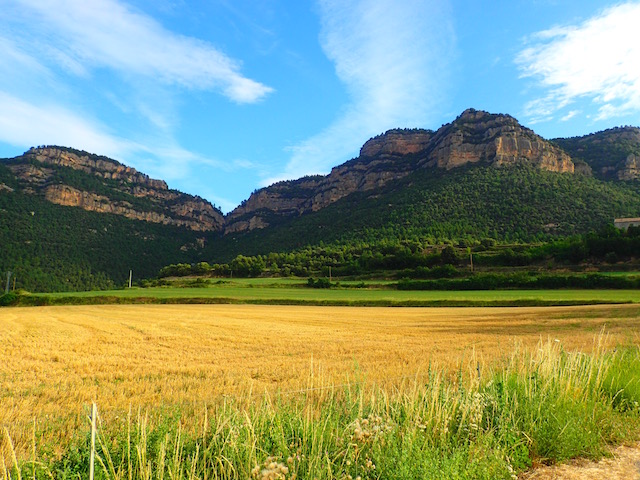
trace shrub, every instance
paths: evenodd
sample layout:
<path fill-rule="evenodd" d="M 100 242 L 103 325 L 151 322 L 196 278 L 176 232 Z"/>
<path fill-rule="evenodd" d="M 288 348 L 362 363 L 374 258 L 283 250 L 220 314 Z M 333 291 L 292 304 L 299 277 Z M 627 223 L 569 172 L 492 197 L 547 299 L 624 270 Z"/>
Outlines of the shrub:
<path fill-rule="evenodd" d="M 8 292 L 0 296 L 0 306 L 8 306 L 15 305 L 17 304 L 19 300 L 19 296 L 17 294 L 12 292 Z"/>
<path fill-rule="evenodd" d="M 319 278 L 316 280 L 310 277 L 307 282 L 307 286 L 311 288 L 326 289 L 328 289 L 332 287 L 332 283 L 330 282 L 328 278 Z"/>

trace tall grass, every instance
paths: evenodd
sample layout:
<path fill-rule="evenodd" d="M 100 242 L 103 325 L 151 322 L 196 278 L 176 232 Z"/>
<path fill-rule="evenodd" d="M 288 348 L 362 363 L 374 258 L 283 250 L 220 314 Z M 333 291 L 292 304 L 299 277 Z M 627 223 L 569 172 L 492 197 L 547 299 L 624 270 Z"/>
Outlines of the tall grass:
<path fill-rule="evenodd" d="M 636 439 L 640 430 L 640 350 L 634 346 L 605 352 L 601 336 L 592 354 L 568 352 L 556 341 L 541 342 L 534 352 L 514 352 L 501 367 L 486 372 L 479 368 L 462 368 L 452 377 L 433 371 L 392 388 L 366 387 L 357 383 L 339 388 L 316 388 L 297 394 L 222 399 L 219 404 L 204 408 L 199 428 L 187 432 L 180 417 L 164 416 L 152 418 L 143 412 L 130 412 L 123 426 L 99 425 L 96 478 L 113 480 L 242 479 L 443 479 L 511 479 L 534 463 L 551 463 L 578 456 L 596 458 L 605 454 L 607 445 Z M 76 442 L 58 459 L 46 461 L 36 458 L 35 444 L 32 458 L 19 462 L 14 455 L 7 431 L 2 446 L 7 461 L 0 464 L 1 480 L 37 478 L 88 479 L 90 448 L 89 434 Z"/>

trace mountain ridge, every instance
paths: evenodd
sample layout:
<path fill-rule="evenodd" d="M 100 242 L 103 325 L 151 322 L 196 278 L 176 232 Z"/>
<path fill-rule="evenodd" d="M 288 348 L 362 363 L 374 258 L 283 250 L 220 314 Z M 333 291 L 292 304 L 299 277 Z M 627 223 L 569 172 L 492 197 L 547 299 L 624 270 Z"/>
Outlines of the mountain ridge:
<path fill-rule="evenodd" d="M 46 146 L 32 148 L 21 156 L 10 159 L 6 164 L 20 182 L 27 193 L 39 194 L 52 203 L 65 206 L 79 207 L 85 210 L 119 215 L 132 219 L 184 227 L 197 231 L 217 231 L 223 229 L 224 219 L 222 213 L 209 202 L 199 197 L 169 189 L 165 181 L 152 179 L 147 175 L 110 158 L 96 155 L 66 147 Z M 99 178 L 105 189 L 95 182 L 79 179 L 73 171 Z"/>
<path fill-rule="evenodd" d="M 560 148 L 518 123 L 516 119 L 508 115 L 490 113 L 473 109 L 467 109 L 451 123 L 444 125 L 436 131 L 419 129 L 405 130 L 396 129 L 390 130 L 367 141 L 361 149 L 359 157 L 333 168 L 328 175 L 320 178 L 315 177 L 304 183 L 302 190 L 310 193 L 299 195 L 300 180 L 279 183 L 256 191 L 240 206 L 227 215 L 225 233 L 235 233 L 269 226 L 266 216 L 279 215 L 299 215 L 312 211 L 316 211 L 356 191 L 369 191 L 409 175 L 417 169 L 427 169 L 438 168 L 448 170 L 470 164 L 488 163 L 497 167 L 527 163 L 543 170 L 571 173 L 590 173 L 584 168 L 576 168 L 569 155 Z"/>
<path fill-rule="evenodd" d="M 624 126 L 612 128 L 582 136 L 552 139 L 551 141 L 569 153 L 574 159 L 588 164 L 596 176 L 606 179 L 631 180 L 640 178 L 640 127 Z"/>
<path fill-rule="evenodd" d="M 406 177 L 419 170 L 443 169 L 447 171 L 467 165 L 488 165 L 496 168 L 524 164 L 552 172 L 591 175 L 604 179 L 629 180 L 640 178 L 640 127 L 618 127 L 578 137 L 546 140 L 508 114 L 494 114 L 470 108 L 464 111 L 455 119 L 436 130 L 419 129 L 391 129 L 366 141 L 355 158 L 334 167 L 328 175 L 314 175 L 288 181 L 282 181 L 255 191 L 237 207 L 226 215 L 205 199 L 169 189 L 165 181 L 153 179 L 147 175 L 110 158 L 66 147 L 47 146 L 33 147 L 22 155 L 6 160 L 6 164 L 21 182 L 25 192 L 43 196 L 47 201 L 65 206 L 73 206 L 100 213 L 111 213 L 132 219 L 183 227 L 199 232 L 236 234 L 269 227 L 277 217 L 290 218 L 318 211 L 355 192 L 369 192 Z M 97 177 L 110 188 L 69 183 L 70 174 L 62 175 L 59 169 L 70 169 Z"/>
<path fill-rule="evenodd" d="M 257 191 L 226 217 L 205 199 L 169 189 L 163 180 L 155 180 L 115 160 L 66 147 L 36 147 L 15 158 L 0 160 L 0 270 L 15 272 L 23 289 L 39 291 L 101 288 L 121 284 L 131 271 L 147 279 L 168 264 L 230 261 L 239 255 L 267 255 L 271 252 L 287 252 L 308 246 L 335 243 L 387 244 L 408 241 L 424 246 L 453 242 L 476 243 L 484 239 L 505 242 L 544 241 L 594 231 L 622 216 L 638 217 L 640 206 L 640 171 L 633 163 L 640 152 L 640 128 L 626 127 L 568 139 L 545 140 L 517 122 L 512 116 L 469 110 L 436 131 L 417 129 L 392 129 L 363 143 L 359 156 L 333 168 L 331 173 L 280 182 Z"/>

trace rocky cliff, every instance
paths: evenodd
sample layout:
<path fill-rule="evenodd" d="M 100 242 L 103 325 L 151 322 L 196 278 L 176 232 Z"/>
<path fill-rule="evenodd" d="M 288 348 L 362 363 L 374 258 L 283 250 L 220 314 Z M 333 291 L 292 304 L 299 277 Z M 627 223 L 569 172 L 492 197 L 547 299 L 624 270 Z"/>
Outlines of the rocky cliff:
<path fill-rule="evenodd" d="M 268 217 L 275 215 L 282 216 L 294 216 L 319 210 L 340 199 L 357 191 L 367 191 L 384 186 L 388 182 L 407 176 L 416 166 L 417 155 L 425 149 L 433 132 L 417 129 L 415 130 L 392 130 L 365 143 L 361 150 L 359 157 L 332 169 L 329 175 L 308 177 L 292 181 L 284 181 L 259 190 L 228 215 L 225 233 L 232 233 L 266 227 L 270 224 Z"/>
<path fill-rule="evenodd" d="M 318 211 L 356 192 L 371 192 L 419 171 L 450 170 L 473 164 L 502 168 L 520 164 L 554 172 L 597 176 L 613 180 L 632 180 L 640 178 L 640 129 L 635 127 L 616 128 L 581 137 L 548 141 L 542 138 L 510 116 L 468 109 L 452 122 L 435 131 L 420 129 L 392 129 L 369 140 L 362 146 L 358 157 L 332 169 L 327 176 L 311 176 L 292 181 L 279 182 L 255 192 L 226 217 L 206 200 L 169 189 L 164 181 L 155 179 L 111 159 L 68 148 L 54 147 L 33 148 L 21 156 L 7 161 L 7 165 L 20 181 L 20 188 L 27 193 L 41 195 L 50 202 L 152 222 L 186 227 L 194 231 L 234 233 L 266 228 L 283 219 Z M 12 188 L 0 183 L 2 191 Z"/>
<path fill-rule="evenodd" d="M 26 160 L 34 160 L 43 164 L 55 165 L 67 167 L 104 178 L 131 184 L 140 187 L 165 191 L 169 189 L 165 181 L 150 179 L 149 176 L 109 158 L 78 151 L 56 147 L 32 148 L 23 155 Z"/>
<path fill-rule="evenodd" d="M 616 172 L 618 179 L 623 180 L 634 180 L 640 178 L 640 156 L 633 154 L 629 154 L 626 159 L 622 167 Z"/>
<path fill-rule="evenodd" d="M 449 169 L 472 163 L 484 162 L 494 166 L 504 166 L 518 164 L 528 164 L 548 171 L 574 173 L 574 164 L 568 154 L 520 124 L 510 115 L 490 114 L 486 112 L 469 109 L 464 112 L 453 122 L 440 128 L 432 138 L 428 153 L 420 164 L 425 166 Z"/>
<path fill-rule="evenodd" d="M 553 141 L 569 154 L 575 161 L 587 164 L 595 176 L 606 179 L 627 180 L 634 180 L 640 178 L 640 128 L 627 126 L 609 129 L 579 137 L 553 139 Z"/>
<path fill-rule="evenodd" d="M 574 173 L 575 167 L 569 155 L 562 150 L 521 125 L 512 116 L 491 114 L 471 109 L 464 112 L 453 122 L 442 127 L 435 132 L 421 129 L 395 129 L 373 138 L 363 145 L 359 157 L 332 169 L 329 175 L 322 177 L 314 177 L 288 182 L 280 182 L 256 192 L 228 216 L 225 234 L 267 227 L 275 216 L 294 216 L 321 209 L 334 202 L 355 192 L 372 190 L 409 175 L 418 168 L 439 168 L 448 170 L 470 164 L 483 164 L 501 167 L 518 164 L 525 164 L 549 171 Z"/>
<path fill-rule="evenodd" d="M 27 193 L 42 195 L 48 201 L 61 205 L 78 207 L 91 211 L 120 215 L 133 219 L 185 227 L 197 231 L 221 231 L 224 226 L 224 218 L 221 212 L 204 199 L 169 189 L 165 181 L 152 179 L 146 175 L 109 158 L 60 147 L 40 147 L 31 149 L 22 156 L 10 160 L 7 166 L 20 181 L 22 189 Z"/>

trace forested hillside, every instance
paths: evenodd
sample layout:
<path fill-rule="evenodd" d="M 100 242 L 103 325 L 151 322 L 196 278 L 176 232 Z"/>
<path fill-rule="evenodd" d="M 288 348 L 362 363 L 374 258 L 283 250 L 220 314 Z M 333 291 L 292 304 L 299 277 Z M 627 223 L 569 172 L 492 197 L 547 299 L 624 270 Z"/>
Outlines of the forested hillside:
<path fill-rule="evenodd" d="M 416 129 L 392 129 L 367 141 L 356 158 L 332 169 L 331 174 L 281 182 L 257 191 L 226 217 L 206 199 L 169 189 L 165 181 L 153 179 L 117 161 L 102 156 L 63 147 L 34 147 L 21 156 L 0 161 L 0 278 L 13 271 L 17 288 L 36 291 L 96 289 L 124 285 L 132 268 L 135 279 L 152 277 L 169 264 L 225 264 L 237 258 L 288 252 L 331 245 L 332 252 L 351 252 L 359 258 L 355 270 L 359 273 L 380 263 L 377 257 L 369 261 L 367 250 L 385 256 L 385 250 L 399 251 L 397 265 L 402 268 L 405 246 L 412 255 L 448 243 L 462 244 L 519 243 L 550 241 L 599 230 L 620 217 L 640 217 L 640 129 L 633 127 L 615 128 L 583 137 L 547 141 L 509 116 L 468 109 L 452 122 L 435 131 Z M 279 264 L 277 273 L 305 273 L 287 260 L 256 257 L 257 266 L 239 264 L 231 267 L 264 274 L 273 262 Z"/>
<path fill-rule="evenodd" d="M 210 255 L 213 261 L 229 260 L 239 253 L 254 255 L 287 250 L 320 243 L 396 240 L 413 240 L 431 244 L 460 239 L 479 240 L 486 238 L 504 242 L 527 242 L 557 238 L 594 231 L 612 222 L 615 217 L 640 216 L 640 183 L 605 181 L 582 175 L 559 174 L 524 166 L 498 168 L 469 166 L 449 171 L 433 169 L 416 171 L 411 175 L 374 192 L 357 192 L 319 211 L 291 219 L 273 216 L 271 228 L 241 234 L 227 235 Z"/>
<path fill-rule="evenodd" d="M 553 139 L 553 141 L 569 154 L 575 160 L 584 161 L 592 170 L 594 175 L 601 178 L 618 179 L 624 180 L 637 178 L 640 173 L 640 128 L 627 126 L 610 129 L 579 137 Z"/>
<path fill-rule="evenodd" d="M 7 271 L 12 271 L 16 281 L 16 287 L 32 291 L 60 291 L 105 288 L 124 285 L 128 279 L 129 269 L 133 269 L 135 278 L 154 276 L 160 268 L 168 263 L 168 259 L 191 262 L 198 259 L 198 238 L 203 238 L 201 233 L 182 228 L 127 219 L 119 215 L 91 212 L 78 208 L 52 204 L 40 196 L 20 192 L 16 180 L 6 166 L 0 164 L 0 184 L 5 185 L 0 192 L 0 271 L 4 280 Z"/>

